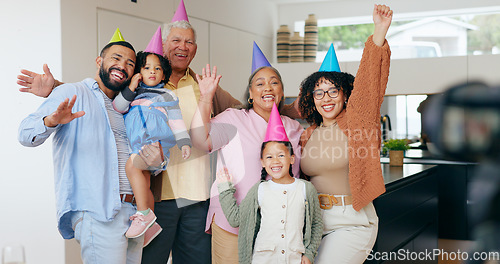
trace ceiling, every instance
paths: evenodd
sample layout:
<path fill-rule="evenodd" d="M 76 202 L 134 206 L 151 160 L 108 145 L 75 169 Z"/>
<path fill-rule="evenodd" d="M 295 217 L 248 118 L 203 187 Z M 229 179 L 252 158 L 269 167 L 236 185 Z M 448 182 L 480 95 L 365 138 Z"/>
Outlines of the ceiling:
<path fill-rule="evenodd" d="M 340 1 L 338 0 L 265 0 L 263 1 L 272 2 L 278 4 L 289 4 L 302 3 L 319 2 L 329 2 Z"/>

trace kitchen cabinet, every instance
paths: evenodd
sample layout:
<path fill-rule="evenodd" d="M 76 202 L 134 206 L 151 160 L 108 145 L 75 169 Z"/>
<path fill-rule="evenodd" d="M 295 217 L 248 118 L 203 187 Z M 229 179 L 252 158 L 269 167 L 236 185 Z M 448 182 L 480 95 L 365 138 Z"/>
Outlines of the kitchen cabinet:
<path fill-rule="evenodd" d="M 413 164 L 405 164 L 401 167 L 391 167 L 387 164 L 382 164 L 384 179 L 386 183 L 386 192 L 373 201 L 379 218 L 379 229 L 377 239 L 372 252 L 373 259 L 369 257 L 366 263 L 395 263 L 404 260 L 411 260 L 420 252 L 430 252 L 438 247 L 438 191 L 437 166 L 433 165 Z M 396 256 L 388 260 L 375 259 L 375 254 Z M 426 263 L 437 263 L 437 259 L 426 261 Z"/>
<path fill-rule="evenodd" d="M 472 240 L 472 227 L 469 221 L 472 205 L 468 199 L 468 189 L 474 178 L 474 174 L 477 164 L 473 163 L 451 161 L 433 158 L 428 152 L 419 150 L 407 151 L 403 167 L 392 167 L 388 165 L 388 158 L 381 158 L 383 175 L 386 186 L 386 192 L 373 201 L 379 218 L 379 230 L 376 242 L 371 254 L 365 263 L 399 263 L 405 258 L 405 262 L 432 263 L 437 263 L 437 259 L 427 259 L 420 261 L 411 258 L 422 252 L 421 256 L 438 248 L 438 239 Z M 374 259 L 376 252 L 380 258 L 383 254 L 392 254 L 393 258 L 388 260 Z"/>
<path fill-rule="evenodd" d="M 470 212 L 470 205 L 468 198 L 468 188 L 474 176 L 474 170 L 477 165 L 469 163 L 469 164 L 458 165 L 444 164 L 438 166 L 439 202 L 439 237 L 445 239 L 468 240 L 472 240 L 472 227 L 469 222 Z"/>

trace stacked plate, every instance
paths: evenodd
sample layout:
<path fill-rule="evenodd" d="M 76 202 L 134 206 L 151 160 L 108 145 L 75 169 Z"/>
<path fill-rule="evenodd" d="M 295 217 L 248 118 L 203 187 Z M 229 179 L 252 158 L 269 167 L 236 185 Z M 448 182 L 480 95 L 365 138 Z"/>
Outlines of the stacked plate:
<path fill-rule="evenodd" d="M 290 42 L 290 61 L 293 62 L 303 62 L 304 60 L 304 38 L 299 35 L 299 32 L 294 32 L 294 35 L 291 37 Z"/>
<path fill-rule="evenodd" d="M 314 14 L 309 14 L 308 18 L 305 22 L 304 47 L 304 61 L 307 62 L 314 62 L 316 58 L 318 43 L 318 33 L 317 20 Z"/>
<path fill-rule="evenodd" d="M 290 31 L 287 25 L 281 25 L 277 32 L 277 59 L 278 63 L 282 63 L 282 62 L 286 63 L 290 61 Z"/>

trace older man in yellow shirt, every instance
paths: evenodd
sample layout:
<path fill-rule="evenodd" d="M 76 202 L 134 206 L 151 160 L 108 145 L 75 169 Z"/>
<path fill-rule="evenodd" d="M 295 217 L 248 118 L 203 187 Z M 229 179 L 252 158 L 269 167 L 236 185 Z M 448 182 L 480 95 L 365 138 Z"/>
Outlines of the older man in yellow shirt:
<path fill-rule="evenodd" d="M 154 178 L 152 184 L 155 196 L 155 213 L 158 217 L 157 221 L 164 230 L 144 249 L 142 263 L 166 263 L 171 249 L 173 263 L 211 263 L 211 236 L 205 233 L 205 224 L 209 203 L 209 188 L 212 183 L 211 179 L 210 158 L 206 153 L 197 149 L 193 149 L 189 160 L 184 160 L 178 148 L 172 148 L 169 165 L 162 175 Z M 186 127 L 190 127 L 191 121 L 200 97 L 200 92 L 194 73 L 189 66 L 195 55 L 197 48 L 195 32 L 189 22 L 183 20 L 168 24 L 164 30 L 164 55 L 170 62 L 172 69 L 172 73 L 166 87 L 174 91 L 179 99 L 180 107 Z M 219 87 L 213 101 L 215 115 L 227 108 L 237 106 L 241 103 Z"/>
<path fill-rule="evenodd" d="M 205 227 L 212 181 L 210 159 L 206 152 L 193 148 L 190 160 L 184 161 L 178 148 L 172 148 L 170 163 L 161 178 L 157 177 L 154 181 L 162 180 L 161 191 L 155 190 L 156 194 L 161 193 L 161 201 L 158 201 L 158 195 L 155 196 L 155 212 L 158 217 L 158 222 L 164 230 L 150 245 L 144 249 L 143 258 L 143 263 L 165 263 L 165 251 L 172 247 L 173 263 L 211 263 L 210 235 L 205 233 Z M 187 21 L 177 21 L 167 25 L 164 30 L 164 55 L 170 62 L 172 69 L 172 74 L 166 87 L 174 91 L 179 98 L 181 110 L 186 127 L 190 127 L 200 96 L 200 92 L 195 74 L 189 67 L 196 53 L 197 48 L 195 31 Z M 213 99 L 213 115 L 216 115 L 228 108 L 241 105 L 242 104 L 219 86 Z M 298 118 L 298 113 L 294 105 L 287 105 L 282 110 L 283 114 Z M 167 230 L 172 225 L 177 225 L 176 231 Z M 153 186 L 161 185 L 156 182 Z"/>

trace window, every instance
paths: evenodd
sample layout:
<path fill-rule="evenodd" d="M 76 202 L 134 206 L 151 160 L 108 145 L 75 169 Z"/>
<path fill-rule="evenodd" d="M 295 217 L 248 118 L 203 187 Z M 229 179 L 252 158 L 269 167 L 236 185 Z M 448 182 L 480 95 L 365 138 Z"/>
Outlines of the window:
<path fill-rule="evenodd" d="M 490 7 L 465 10 L 451 10 L 428 13 L 408 14 L 399 14 L 395 16 L 387 37 L 391 47 L 393 59 L 408 58 L 416 58 L 489 54 L 500 54 L 500 7 Z M 372 17 L 356 17 L 354 18 L 330 19 L 318 20 L 318 36 L 319 40 L 316 61 L 321 63 L 331 43 L 334 43 L 337 56 L 339 61 L 360 61 L 365 40 L 373 31 Z M 304 22 L 295 22 L 295 30 L 303 34 Z"/>
<path fill-rule="evenodd" d="M 391 131 L 386 131 L 388 138 L 399 138 L 397 139 L 406 138 L 415 141 L 419 140 L 421 136 L 421 115 L 417 109 L 418 109 L 421 104 L 427 97 L 427 95 L 399 95 L 397 96 L 386 96 L 382 105 L 381 114 L 383 116 L 387 114 L 390 118 L 391 126 Z M 387 124 L 385 128 L 389 128 Z"/>

